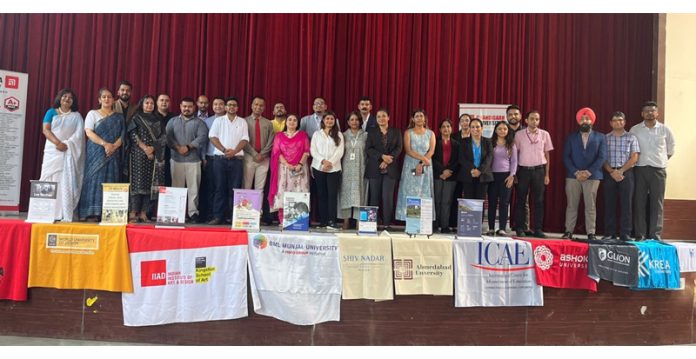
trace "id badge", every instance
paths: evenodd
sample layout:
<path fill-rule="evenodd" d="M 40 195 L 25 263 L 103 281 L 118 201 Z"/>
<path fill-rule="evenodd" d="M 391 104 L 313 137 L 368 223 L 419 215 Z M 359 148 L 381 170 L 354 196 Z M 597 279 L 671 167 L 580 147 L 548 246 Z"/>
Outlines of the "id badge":
<path fill-rule="evenodd" d="M 350 160 L 353 161 L 357 158 L 356 157 L 355 153 L 350 153 Z"/>

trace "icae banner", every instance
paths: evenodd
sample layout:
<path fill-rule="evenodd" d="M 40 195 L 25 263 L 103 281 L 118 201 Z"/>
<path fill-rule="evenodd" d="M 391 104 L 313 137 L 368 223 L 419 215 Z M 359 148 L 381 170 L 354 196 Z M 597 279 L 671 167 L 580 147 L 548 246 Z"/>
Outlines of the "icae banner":
<path fill-rule="evenodd" d="M 249 249 L 249 271 L 252 297 L 256 313 L 269 316 L 298 325 L 311 325 L 323 322 L 340 320 L 340 308 L 342 281 L 339 259 L 339 239 L 333 235 L 315 235 L 269 233 L 248 233 Z"/>
<path fill-rule="evenodd" d="M 341 264 L 341 269 L 343 276 L 343 299 L 358 299 L 393 300 L 392 246 L 390 238 L 386 236 L 366 238 L 355 234 L 337 234 L 340 242 Z"/>
<path fill-rule="evenodd" d="M 124 293 L 122 299 L 124 326 L 143 326 L 182 322 L 193 322 L 234 319 L 248 316 L 247 291 L 247 241 L 246 232 L 217 229 L 156 230 L 152 228 L 128 227 L 128 234 L 134 289 L 132 294 Z"/>
<path fill-rule="evenodd" d="M 543 286 L 559 288 L 578 289 L 586 289 L 595 292 L 597 291 L 597 282 L 588 277 L 588 258 L 589 244 L 562 240 L 531 240 L 526 240 L 532 244 L 535 267 L 535 272 L 538 284 Z"/>
<path fill-rule="evenodd" d="M 453 285 L 452 246 L 452 240 L 446 239 L 424 238 L 409 238 L 404 235 L 392 235 L 394 278 L 395 291 L 397 295 L 416 295 L 420 294 L 441 295 L 452 295 Z"/>
<path fill-rule="evenodd" d="M 455 307 L 495 306 L 543 306 L 543 287 L 537 284 L 534 267 L 532 247 L 529 242 L 506 239 L 495 239 L 491 238 L 486 240 L 476 239 L 460 239 L 454 241 L 455 275 Z"/>

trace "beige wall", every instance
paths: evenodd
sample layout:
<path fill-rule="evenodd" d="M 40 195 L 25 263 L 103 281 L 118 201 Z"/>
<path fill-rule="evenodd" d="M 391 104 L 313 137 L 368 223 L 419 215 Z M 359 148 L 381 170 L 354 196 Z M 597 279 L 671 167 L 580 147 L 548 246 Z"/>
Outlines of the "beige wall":
<path fill-rule="evenodd" d="M 667 14 L 666 27 L 665 97 L 665 103 L 662 107 L 665 114 L 665 123 L 672 131 L 675 136 L 676 147 L 675 154 L 669 162 L 666 194 L 665 198 L 672 199 L 696 200 L 696 133 L 695 129 L 696 121 L 696 47 L 694 43 L 696 36 L 696 14 Z"/>

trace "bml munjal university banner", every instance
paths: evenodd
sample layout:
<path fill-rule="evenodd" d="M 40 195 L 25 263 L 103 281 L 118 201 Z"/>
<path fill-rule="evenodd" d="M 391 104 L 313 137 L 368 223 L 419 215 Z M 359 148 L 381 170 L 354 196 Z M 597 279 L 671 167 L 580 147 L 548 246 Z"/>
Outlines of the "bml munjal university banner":
<path fill-rule="evenodd" d="M 255 312 L 297 325 L 311 325 L 329 321 L 339 321 L 342 282 L 339 258 L 339 242 L 337 237 L 332 235 L 314 235 L 267 233 L 249 233 L 249 268 L 251 291 Z"/>
<path fill-rule="evenodd" d="M 166 231 L 145 227 L 129 227 L 127 231 L 130 250 L 131 267 L 134 292 L 122 294 L 124 326 L 144 326 L 183 322 L 193 322 L 234 319 L 248 316 L 247 291 L 247 232 L 224 229 L 202 228 Z"/>
<path fill-rule="evenodd" d="M 495 239 L 491 237 L 485 240 L 479 239 L 460 239 L 454 241 L 455 283 L 455 307 L 496 306 L 543 306 L 543 287 L 537 284 L 533 257 L 532 246 L 529 242 L 509 239 Z"/>
<path fill-rule="evenodd" d="M 0 211 L 18 212 L 20 195 L 24 133 L 27 103 L 28 74 L 9 71 L 0 69 L 0 130 L 0 167 Z"/>

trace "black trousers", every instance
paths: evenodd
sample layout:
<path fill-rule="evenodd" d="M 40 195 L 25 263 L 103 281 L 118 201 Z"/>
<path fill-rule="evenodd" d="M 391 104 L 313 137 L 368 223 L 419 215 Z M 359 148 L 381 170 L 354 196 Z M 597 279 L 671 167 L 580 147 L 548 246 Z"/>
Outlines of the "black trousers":
<path fill-rule="evenodd" d="M 605 229 L 604 233 L 607 235 L 621 235 L 630 236 L 632 230 L 633 198 L 635 183 L 633 169 L 624 172 L 624 179 L 617 183 L 606 170 L 603 182 L 605 210 Z M 620 215 L 620 229 L 617 225 L 617 204 L 619 205 Z"/>
<path fill-rule="evenodd" d="M 493 172 L 494 182 L 488 185 L 488 222 L 489 230 L 493 231 L 495 227 L 496 209 L 498 207 L 499 230 L 506 230 L 508 219 L 508 210 L 511 192 L 512 188 L 507 188 L 505 184 L 505 179 L 509 176 L 510 172 Z"/>
<path fill-rule="evenodd" d="M 199 207 L 201 218 L 207 221 L 213 218 L 215 191 L 216 190 L 215 181 L 214 165 L 215 157 L 213 156 L 206 156 L 206 164 L 202 171 L 201 186 L 199 193 Z"/>
<path fill-rule="evenodd" d="M 535 167 L 524 167 L 520 166 L 517 172 L 518 182 L 518 186 L 516 195 L 515 216 L 516 230 L 524 230 L 520 225 L 524 223 L 524 219 L 527 215 L 527 211 L 524 205 L 527 196 L 531 188 L 530 199 L 534 208 L 534 216 L 533 231 L 543 231 L 544 207 L 544 199 L 545 187 L 544 183 L 545 171 L 544 165 Z"/>
<path fill-rule="evenodd" d="M 470 199 L 479 199 L 484 200 L 487 193 L 488 183 L 486 182 L 480 182 L 480 178 L 473 178 L 471 182 L 463 182 L 463 198 Z"/>
<path fill-rule="evenodd" d="M 394 191 L 396 180 L 385 175 L 381 175 L 377 178 L 372 178 L 368 179 L 369 185 L 369 201 L 368 199 L 369 206 L 377 206 L 381 208 L 382 212 L 382 225 L 389 226 L 393 220 L 394 212 Z"/>
<path fill-rule="evenodd" d="M 312 170 L 316 181 L 318 209 L 320 221 L 320 226 L 325 226 L 329 224 L 335 224 L 337 215 L 338 188 L 341 177 L 341 171 L 326 173 L 313 168 Z"/>
<path fill-rule="evenodd" d="M 441 229 L 447 229 L 449 225 L 451 205 L 454 197 L 454 192 L 456 185 L 456 181 L 449 181 L 438 179 L 434 179 L 434 197 L 436 216 L 436 221 Z"/>

